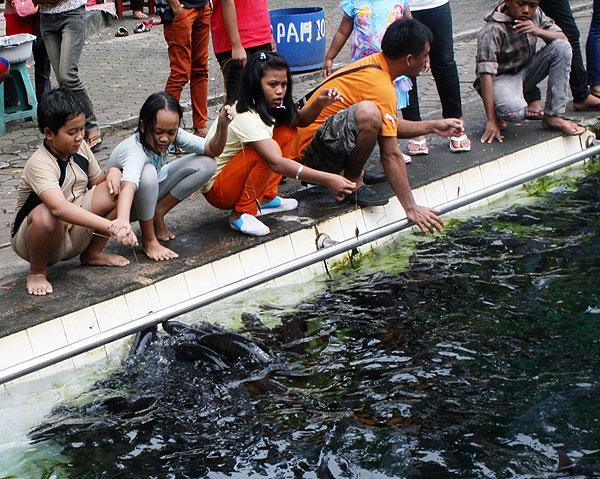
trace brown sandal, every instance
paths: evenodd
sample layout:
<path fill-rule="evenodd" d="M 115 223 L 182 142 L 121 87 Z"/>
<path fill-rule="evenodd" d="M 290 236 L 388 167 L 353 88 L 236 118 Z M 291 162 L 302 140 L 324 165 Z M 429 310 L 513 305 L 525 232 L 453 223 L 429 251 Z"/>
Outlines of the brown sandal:
<path fill-rule="evenodd" d="M 87 142 L 89 147 L 92 152 L 97 152 L 100 148 L 102 144 L 104 135 L 104 132 L 99 132 L 99 133 L 93 136 L 87 138 L 86 142 Z"/>

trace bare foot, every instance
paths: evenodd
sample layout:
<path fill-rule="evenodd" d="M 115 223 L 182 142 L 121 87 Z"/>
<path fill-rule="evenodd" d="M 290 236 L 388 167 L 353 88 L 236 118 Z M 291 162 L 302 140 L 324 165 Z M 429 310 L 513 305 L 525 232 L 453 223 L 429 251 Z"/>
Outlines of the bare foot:
<path fill-rule="evenodd" d="M 148 258 L 157 261 L 162 261 L 177 258 L 179 255 L 175 252 L 167 248 L 162 245 L 156 240 L 152 240 L 148 242 L 144 242 L 143 247 L 144 252 Z"/>
<path fill-rule="evenodd" d="M 167 228 L 164 221 L 164 217 L 160 218 L 155 217 L 154 222 L 155 234 L 159 241 L 168 241 L 173 239 L 177 236 Z"/>
<path fill-rule="evenodd" d="M 147 15 L 141 11 L 133 11 L 132 15 L 133 15 L 134 18 L 142 20 L 145 20 L 149 18 L 148 15 Z"/>
<path fill-rule="evenodd" d="M 32 295 L 44 295 L 49 294 L 53 292 L 52 286 L 47 279 L 46 272 L 42 273 L 29 273 L 27 277 L 27 283 L 26 281 L 27 289 L 28 293 Z"/>
<path fill-rule="evenodd" d="M 584 126 L 580 125 L 575 122 L 568 119 L 557 116 L 546 115 L 542 121 L 542 126 L 547 129 L 556 130 L 560 131 L 563 134 L 569 136 L 579 135 L 583 133 L 586 129 Z"/>
<path fill-rule="evenodd" d="M 573 102 L 573 105 L 576 110 L 588 110 L 586 109 L 596 110 L 600 108 L 600 97 L 596 96 L 596 94 L 591 93 L 581 102 Z"/>
<path fill-rule="evenodd" d="M 91 256 L 83 254 L 80 256 L 80 260 L 83 265 L 98 266 L 110 266 L 121 267 L 126 266 L 130 263 L 128 259 L 120 255 L 113 254 L 104 252 L 101 252 L 95 256 Z"/>

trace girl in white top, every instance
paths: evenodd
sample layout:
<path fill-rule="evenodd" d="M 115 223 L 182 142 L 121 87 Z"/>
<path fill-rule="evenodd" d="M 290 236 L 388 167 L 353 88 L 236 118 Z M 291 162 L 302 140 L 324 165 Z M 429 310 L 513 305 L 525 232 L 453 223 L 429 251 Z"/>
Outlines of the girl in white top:
<path fill-rule="evenodd" d="M 165 260 L 177 257 L 176 253 L 158 242 L 172 240 L 176 236 L 165 226 L 164 217 L 173 207 L 199 189 L 210 179 L 214 172 L 216 164 L 213 157 L 220 155 L 226 141 L 227 127 L 234 115 L 233 109 L 227 106 L 222 109 L 215 125 L 215 134 L 209 142 L 180 128 L 182 108 L 170 93 L 158 92 L 149 96 L 141 108 L 137 132 L 116 146 L 109 159 L 109 183 L 119 196 L 117 212 L 118 218 L 128 224 L 132 215 L 140 221 L 143 251 L 150 259 Z M 194 153 L 167 163 L 167 150 L 173 144 Z M 131 214 L 131 204 L 135 205 L 136 213 Z M 119 176 L 115 169 L 122 170 L 121 183 Z"/>
<path fill-rule="evenodd" d="M 296 199 L 277 197 L 277 185 L 283 175 L 326 186 L 336 198 L 340 199 L 354 190 L 355 184 L 341 176 L 312 169 L 292 160 L 296 126 L 306 126 L 316 118 L 323 107 L 341 99 L 336 89 L 327 90 L 316 100 L 299 112 L 292 99 L 291 80 L 288 63 L 281 55 L 271 52 L 258 52 L 251 56 L 242 73 L 240 95 L 236 107 L 237 115 L 228 128 L 226 145 L 222 153 L 217 159 L 216 173 L 202 190 L 208 202 L 217 208 L 230 210 L 230 227 L 247 235 L 260 236 L 268 234 L 270 229 L 255 216 L 294 209 L 298 204 Z M 206 138 L 213 138 L 217 132 L 213 124 Z"/>

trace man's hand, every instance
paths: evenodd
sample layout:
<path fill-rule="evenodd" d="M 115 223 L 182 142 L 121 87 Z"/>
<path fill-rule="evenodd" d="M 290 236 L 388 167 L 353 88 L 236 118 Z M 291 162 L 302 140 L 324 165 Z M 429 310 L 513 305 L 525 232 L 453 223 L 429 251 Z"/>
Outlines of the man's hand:
<path fill-rule="evenodd" d="M 336 200 L 340 201 L 344 199 L 346 195 L 352 193 L 356 188 L 356 183 L 353 182 L 340 175 L 336 174 L 331 174 L 326 186 L 332 195 Z"/>
<path fill-rule="evenodd" d="M 113 197 L 117 197 L 119 195 L 121 187 L 121 183 L 122 173 L 120 169 L 115 167 L 110 167 L 106 175 L 106 180 L 109 192 Z"/>
<path fill-rule="evenodd" d="M 460 136 L 464 134 L 464 124 L 462 120 L 458 119 L 451 118 L 447 119 L 438 120 L 434 121 L 433 132 L 434 133 L 439 136 L 444 137 L 456 136 L 456 137 Z"/>
<path fill-rule="evenodd" d="M 247 59 L 247 55 L 246 51 L 242 45 L 235 45 L 237 46 L 232 46 L 232 51 L 231 49 L 232 56 L 232 60 L 240 66 L 243 67 L 246 65 Z"/>
<path fill-rule="evenodd" d="M 515 20 L 513 28 L 514 31 L 520 34 L 530 34 L 535 36 L 539 36 L 540 28 L 536 26 L 532 20 Z"/>
<path fill-rule="evenodd" d="M 224 105 L 219 112 L 218 119 L 218 126 L 224 128 L 225 128 L 229 125 L 236 115 L 235 109 L 229 105 Z"/>
<path fill-rule="evenodd" d="M 437 215 L 435 211 L 427 207 L 416 205 L 414 207 L 406 210 L 407 218 L 412 222 L 424 233 L 433 232 L 434 230 L 441 231 L 444 224 L 442 220 Z"/>
<path fill-rule="evenodd" d="M 342 101 L 342 97 L 337 88 L 332 88 L 322 91 L 315 101 L 316 104 L 322 109 L 338 101 Z"/>
<path fill-rule="evenodd" d="M 481 139 L 481 143 L 493 143 L 494 139 L 501 143 L 503 142 L 503 137 L 499 123 L 496 119 L 491 119 L 486 122 L 486 129 Z"/>

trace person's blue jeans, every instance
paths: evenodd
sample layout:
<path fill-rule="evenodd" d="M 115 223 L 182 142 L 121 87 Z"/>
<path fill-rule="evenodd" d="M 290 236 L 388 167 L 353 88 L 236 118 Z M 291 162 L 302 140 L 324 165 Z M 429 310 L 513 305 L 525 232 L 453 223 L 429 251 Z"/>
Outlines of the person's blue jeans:
<path fill-rule="evenodd" d="M 442 108 L 442 117 L 447 118 L 462 118 L 462 113 L 460 89 L 458 72 L 454 56 L 451 9 L 449 2 L 436 8 L 425 9 L 412 12 L 413 18 L 429 27 L 433 34 L 433 41 L 431 45 L 430 56 L 431 71 L 435 81 Z M 403 118 L 412 121 L 421 121 L 418 99 L 417 79 L 413 78 L 413 87 L 409 94 L 409 105 L 401 110 Z"/>
<path fill-rule="evenodd" d="M 586 53 L 588 73 L 588 81 L 589 85 L 594 86 L 600 85 L 600 0 L 594 0 L 593 5 L 593 14 L 586 44 Z"/>

